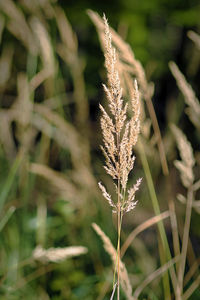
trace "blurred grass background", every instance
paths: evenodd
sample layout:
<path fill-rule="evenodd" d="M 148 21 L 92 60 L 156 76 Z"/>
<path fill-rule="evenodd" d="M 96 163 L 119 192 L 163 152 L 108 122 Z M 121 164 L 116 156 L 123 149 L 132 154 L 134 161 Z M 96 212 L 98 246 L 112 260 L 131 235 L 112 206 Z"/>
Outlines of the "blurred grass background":
<path fill-rule="evenodd" d="M 175 199 L 178 192 L 185 193 L 172 161 L 179 156 L 168 124 L 175 123 L 184 131 L 193 146 L 198 167 L 195 171 L 198 175 L 200 160 L 199 146 L 200 134 L 190 122 L 184 112 L 185 106 L 184 101 L 169 70 L 168 61 L 175 61 L 192 85 L 199 97 L 200 63 L 200 52 L 187 36 L 188 29 L 200 33 L 200 1 L 166 1 L 162 0 L 144 1 L 131 0 L 89 1 L 22 0 L 18 1 L 0 0 L 0 123 L 0 215 L 0 267 L 0 299 L 98 299 L 109 299 L 112 283 L 112 271 L 109 257 L 104 251 L 102 244 L 91 227 L 91 222 L 96 222 L 110 238 L 115 246 L 117 237 L 115 218 L 111 218 L 111 211 L 98 189 L 97 182 L 101 180 L 108 185 L 112 184 L 102 168 L 103 159 L 100 150 L 101 139 L 98 103 L 104 101 L 102 82 L 106 81 L 104 58 L 95 28 L 86 12 L 87 9 L 92 9 L 101 15 L 105 12 L 110 24 L 129 43 L 137 58 L 143 64 L 148 79 L 155 83 L 153 102 L 162 134 L 168 160 L 170 176 L 166 179 L 163 175 L 153 132 L 146 122 L 147 138 L 145 147 L 161 211 L 166 210 L 169 197 L 175 201 L 179 226 L 181 231 L 185 207 Z M 137 237 L 124 258 L 129 272 L 133 290 L 150 273 L 159 266 L 158 240 L 156 226 L 145 231 Z M 142 187 L 137 195 L 139 202 L 134 212 L 126 215 L 124 219 L 122 241 L 137 226 L 154 215 L 138 149 L 136 151 L 137 161 L 132 180 L 143 176 Z M 61 263 L 52 263 L 44 264 L 33 259 L 33 251 L 38 244 L 44 248 L 82 245 L 88 248 L 88 253 L 79 257 L 68 259 Z M 199 215 L 194 210 L 192 217 L 190 237 L 194 248 L 189 252 L 192 263 L 199 256 L 200 244 Z M 164 299 L 161 281 L 157 280 L 145 289 L 141 299 Z M 173 243 L 169 219 L 164 222 L 170 246 Z M 200 293 L 198 288 L 190 299 L 200 299 Z"/>

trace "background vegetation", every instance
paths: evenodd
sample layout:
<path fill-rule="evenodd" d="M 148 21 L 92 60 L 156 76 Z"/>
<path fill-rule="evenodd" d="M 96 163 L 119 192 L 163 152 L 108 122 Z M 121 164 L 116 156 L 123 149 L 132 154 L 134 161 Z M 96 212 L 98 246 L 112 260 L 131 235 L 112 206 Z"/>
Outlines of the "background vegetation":
<path fill-rule="evenodd" d="M 193 147 L 196 164 L 194 168 L 195 178 L 199 179 L 200 154 L 199 150 L 200 136 L 199 128 L 192 123 L 185 112 L 186 105 L 168 66 L 169 61 L 175 61 L 199 97 L 200 63 L 200 51 L 186 34 L 190 30 L 200 33 L 200 8 L 199 1 L 166 1 L 162 0 L 146 1 L 129 0 L 91 1 L 19 0 L 21 1 L 0 0 L 0 129 L 0 264 L 0 299 L 99 299 L 109 299 L 112 288 L 112 269 L 110 259 L 103 249 L 102 243 L 91 226 L 91 222 L 96 222 L 116 246 L 117 241 L 115 216 L 111 216 L 111 211 L 98 189 L 97 182 L 101 180 L 108 185 L 112 184 L 102 168 L 103 158 L 99 146 L 102 142 L 100 128 L 98 104 L 104 102 L 102 83 L 106 81 L 103 55 L 95 27 L 85 9 L 91 9 L 101 14 L 105 12 L 111 25 L 130 45 L 136 57 L 143 65 L 148 81 L 154 82 L 155 86 L 153 101 L 164 144 L 170 175 L 163 175 L 162 166 L 156 144 L 156 139 L 146 107 L 146 116 L 142 124 L 144 146 L 161 212 L 168 210 L 169 198 L 175 204 L 180 240 L 181 242 L 185 215 L 185 204 L 177 200 L 177 193 L 186 194 L 186 190 L 182 185 L 179 174 L 172 162 L 176 159 L 181 159 L 169 124 L 174 123 L 184 132 Z M 123 260 L 127 267 L 134 291 L 146 277 L 162 265 L 159 252 L 160 240 L 156 224 L 139 234 L 129 248 Z M 155 215 L 146 178 L 147 171 L 140 151 L 137 147 L 135 172 L 132 176 L 132 180 L 143 176 L 142 185 L 137 195 L 138 203 L 136 209 L 125 217 L 122 232 L 122 243 L 126 240 L 129 233 L 140 224 Z M 198 208 L 192 211 L 189 246 L 186 273 L 196 264 L 195 270 L 184 283 L 185 291 L 194 282 L 199 283 L 199 273 L 198 269 L 200 244 L 199 213 Z M 54 247 L 84 246 L 89 251 L 83 255 L 66 259 L 61 262 L 41 262 L 34 257 L 34 249 L 39 245 L 46 249 Z M 141 299 L 164 299 L 162 279 L 159 277 L 145 288 L 141 295 Z M 163 222 L 173 257 L 173 240 L 170 219 L 166 218 Z M 196 288 L 189 299 L 200 299 L 200 290 Z M 196 200 L 200 199 L 200 195 L 197 191 Z"/>

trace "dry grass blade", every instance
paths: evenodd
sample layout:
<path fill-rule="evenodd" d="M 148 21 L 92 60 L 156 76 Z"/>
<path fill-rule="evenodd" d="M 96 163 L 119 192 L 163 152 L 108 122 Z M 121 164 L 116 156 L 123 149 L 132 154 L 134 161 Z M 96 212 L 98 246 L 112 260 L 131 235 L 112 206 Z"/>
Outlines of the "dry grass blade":
<path fill-rule="evenodd" d="M 17 83 L 18 95 L 17 99 L 14 103 L 12 107 L 12 109 L 16 109 L 20 115 L 20 121 L 21 119 L 20 126 L 22 125 L 26 129 L 29 125 L 31 121 L 31 119 L 33 108 L 33 104 L 31 100 L 31 94 L 30 87 L 27 76 L 25 73 L 19 73 L 17 79 Z M 23 112 L 23 114 L 20 113 Z"/>
<path fill-rule="evenodd" d="M 88 154 L 88 149 L 87 145 L 80 134 L 77 131 L 74 126 L 65 120 L 57 113 L 48 108 L 41 104 L 34 104 L 34 110 L 38 114 L 34 114 L 32 122 L 34 123 L 34 126 L 49 136 L 49 137 L 54 138 L 61 147 L 65 148 L 70 150 L 72 162 L 75 171 L 74 179 L 80 183 L 83 187 L 90 186 L 90 187 L 95 186 L 96 188 L 96 181 L 95 181 L 91 171 L 90 161 L 90 157 Z"/>
<path fill-rule="evenodd" d="M 145 230 L 151 226 L 166 218 L 170 216 L 170 212 L 169 211 L 165 211 L 159 215 L 155 216 L 141 224 L 132 231 L 129 235 L 124 243 L 121 248 L 121 257 L 123 257 L 126 251 L 130 245 L 133 241 L 136 236 L 141 232 Z"/>
<path fill-rule="evenodd" d="M 64 175 L 58 172 L 53 170 L 47 166 L 35 163 L 31 163 L 29 167 L 29 171 L 32 173 L 36 174 L 43 177 L 49 181 L 55 187 L 56 187 L 60 195 L 66 199 L 70 199 L 76 202 L 77 204 L 80 199 L 79 195 L 74 185 L 68 180 L 64 177 Z"/>
<path fill-rule="evenodd" d="M 186 275 L 185 274 L 184 281 L 184 286 L 186 286 L 186 285 L 195 274 L 196 271 L 196 274 L 199 273 L 198 270 L 200 263 L 200 258 L 197 258 L 196 260 L 190 268 Z"/>
<path fill-rule="evenodd" d="M 174 258 L 158 269 L 156 270 L 152 273 L 144 280 L 140 286 L 138 286 L 133 295 L 133 299 L 136 300 L 137 300 L 139 296 L 145 287 L 155 279 L 162 275 L 165 272 L 175 264 L 180 258 L 181 257 L 176 257 Z"/>
<path fill-rule="evenodd" d="M 200 180 L 199 180 L 195 182 L 193 186 L 193 190 L 196 191 L 199 189 L 200 189 Z"/>
<path fill-rule="evenodd" d="M 62 43 L 58 44 L 57 49 L 58 53 L 65 62 L 66 62 L 70 69 L 72 75 L 74 88 L 74 99 L 76 106 L 76 123 L 80 126 L 80 130 L 83 130 L 84 135 L 86 131 L 86 124 L 88 120 L 89 112 L 88 101 L 86 95 L 84 77 L 83 75 L 84 65 L 78 54 L 78 43 L 76 35 L 73 31 L 71 26 L 64 12 L 60 7 L 56 7 L 55 12 L 56 21 L 57 23 L 62 42 Z M 84 126 L 84 131 L 83 129 Z"/>
<path fill-rule="evenodd" d="M 5 115 L 4 111 L 0 111 L 1 126 L 0 127 L 0 140 L 7 158 L 11 162 L 13 162 L 13 160 L 16 156 L 17 150 L 16 152 L 16 147 L 14 142 L 13 137 L 10 119 L 7 113 Z"/>
<path fill-rule="evenodd" d="M 17 138 L 21 147 L 23 148 L 26 153 L 33 147 L 35 139 L 37 132 L 31 125 L 32 121 L 32 117 L 33 107 L 32 97 L 29 84 L 27 75 L 24 73 L 18 73 L 17 80 L 17 85 L 18 95 L 16 100 L 9 111 L 13 111 L 16 115 L 17 123 L 16 121 L 16 126 Z M 25 172 L 25 165 L 21 166 L 20 172 L 22 172 L 21 175 L 24 174 L 24 176 L 26 176 Z M 25 158 L 28 159 L 28 157 Z M 25 164 L 25 160 L 24 163 Z"/>
<path fill-rule="evenodd" d="M 72 29 L 71 25 L 68 20 L 64 12 L 60 7 L 56 7 L 55 11 L 55 15 L 58 27 L 63 43 L 67 48 L 68 55 L 69 55 L 68 59 L 68 63 L 71 64 L 75 63 L 74 62 L 74 58 L 75 60 L 77 59 L 73 56 L 77 56 L 78 47 L 78 43 L 77 38 L 75 34 Z"/>
<path fill-rule="evenodd" d="M 188 289 L 187 289 L 183 295 L 183 298 L 181 299 L 186 300 L 190 298 L 190 297 L 197 288 L 199 287 L 200 283 L 200 274 L 193 282 Z"/>
<path fill-rule="evenodd" d="M 55 73 L 55 66 L 53 50 L 51 44 L 51 40 L 49 35 L 45 27 L 44 26 L 37 17 L 32 17 L 31 21 L 30 22 L 32 29 L 39 44 L 40 50 L 44 68 L 49 75 L 51 75 Z"/>
<path fill-rule="evenodd" d="M 34 90 L 40 85 L 48 78 L 49 78 L 52 73 L 50 69 L 45 68 L 40 71 L 31 79 L 30 83 L 30 87 L 32 91 L 36 91 Z"/>
<path fill-rule="evenodd" d="M 2 34 L 4 29 L 5 23 L 5 19 L 1 14 L 0 17 L 0 43 L 1 45 L 2 38 Z"/>
<path fill-rule="evenodd" d="M 50 138 L 54 139 L 61 147 L 70 151 L 72 163 L 74 170 L 72 174 L 74 180 L 82 185 L 86 189 L 87 186 L 94 187 L 94 185 L 96 190 L 96 182 L 92 174 L 90 164 L 90 159 L 88 153 L 88 149 L 83 140 L 72 124 L 63 119 L 59 114 L 53 111 L 46 106 L 41 104 L 34 104 L 33 109 L 33 113 L 30 120 L 31 125 L 38 130 Z M 18 106 L 16 107 L 14 107 L 8 110 L 5 109 L 1 112 L 8 117 L 8 122 L 15 120 L 20 124 L 24 125 L 23 124 L 21 116 L 21 111 Z"/>
<path fill-rule="evenodd" d="M 200 200 L 194 200 L 192 206 L 199 214 L 200 212 Z M 181 194 L 177 194 L 177 198 L 181 203 L 185 205 L 187 204 L 187 200 L 186 197 Z"/>
<path fill-rule="evenodd" d="M 8 80 L 9 79 L 11 74 L 11 70 L 13 59 L 14 49 L 8 46 L 7 46 L 3 48 L 0 59 L 0 91 L 3 92 L 3 91 L 6 86 L 6 84 Z"/>
<path fill-rule="evenodd" d="M 66 138 L 63 141 L 63 145 L 65 141 L 70 149 L 70 151 L 76 155 L 80 155 L 79 142 L 78 143 L 79 136 L 73 125 L 68 122 L 64 119 L 57 113 L 53 111 L 47 107 L 41 104 L 35 104 L 34 107 L 34 111 L 39 115 L 45 118 L 49 124 L 54 126 L 54 127 L 58 129 L 61 135 L 65 135 Z M 52 132 L 53 134 L 53 129 Z"/>
<path fill-rule="evenodd" d="M 189 235 L 190 226 L 192 209 L 193 199 L 193 191 L 191 187 L 189 187 L 188 190 L 187 200 L 186 211 L 185 221 L 183 234 L 182 245 L 181 253 L 180 262 L 178 273 L 178 279 L 179 285 L 181 292 L 183 289 L 183 284 L 185 268 L 187 252 L 188 247 Z"/>
<path fill-rule="evenodd" d="M 110 240 L 100 228 L 97 224 L 93 223 L 92 225 L 97 234 L 99 235 L 102 240 L 106 251 L 110 256 L 113 263 L 113 267 L 114 269 L 116 264 L 117 258 L 117 252 L 113 246 Z M 132 289 L 130 281 L 128 275 L 128 273 L 124 264 L 120 258 L 120 279 L 121 279 L 120 283 L 123 290 L 128 300 L 133 300 L 132 293 Z"/>
<path fill-rule="evenodd" d="M 38 45 L 38 50 L 39 48 L 40 52 L 43 64 L 43 69 L 36 74 L 31 80 L 30 85 L 33 91 L 45 80 L 55 74 L 57 70 L 56 69 L 56 65 L 54 57 L 54 54 L 52 46 L 51 39 L 47 30 L 43 24 L 38 18 L 34 16 L 34 17 L 31 18 L 30 23 L 32 29 L 35 36 L 35 39 Z M 52 89 L 52 85 L 49 85 L 48 88 L 50 90 Z"/>
<path fill-rule="evenodd" d="M 85 247 L 81 246 L 75 246 L 60 248 L 55 248 L 43 249 L 40 245 L 38 246 L 37 246 L 33 252 L 33 258 L 38 261 L 45 263 L 52 262 L 60 262 L 68 258 L 75 257 L 73 256 L 78 256 L 84 254 L 86 254 L 88 250 Z"/>
<path fill-rule="evenodd" d="M 37 45 L 36 45 L 34 37 L 31 30 L 30 29 L 22 12 L 17 6 L 14 1 L 9 0 L 3 1 L 5 0 L 0 0 L 0 7 L 3 12 L 7 15 L 8 19 L 8 21 L 6 25 L 9 31 L 17 38 L 22 41 L 25 46 L 32 54 L 36 54 L 37 52 Z"/>

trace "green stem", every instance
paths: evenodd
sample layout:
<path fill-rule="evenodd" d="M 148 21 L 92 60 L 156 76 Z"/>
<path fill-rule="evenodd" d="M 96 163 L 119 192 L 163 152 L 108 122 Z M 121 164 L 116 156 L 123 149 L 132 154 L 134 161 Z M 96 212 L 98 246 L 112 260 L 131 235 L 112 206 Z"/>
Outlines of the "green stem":
<path fill-rule="evenodd" d="M 118 179 L 118 213 L 117 211 L 118 217 L 117 215 L 118 223 L 118 241 L 117 252 L 118 264 L 117 281 L 117 300 L 120 300 L 120 240 L 121 228 L 120 224 L 121 216 L 120 197 L 120 179 Z"/>
<path fill-rule="evenodd" d="M 139 148 L 139 152 L 141 160 L 145 174 L 146 179 L 150 195 L 150 196 L 155 214 L 155 215 L 159 215 L 160 213 L 160 209 L 153 182 L 148 162 L 144 148 L 141 141 L 139 139 L 138 144 Z M 157 225 L 158 226 L 158 230 L 160 234 L 161 242 L 164 253 L 165 260 L 166 262 L 172 259 L 171 254 L 166 234 L 164 226 L 162 219 Z M 176 297 L 176 299 L 180 300 L 180 290 L 178 286 L 178 283 L 176 275 L 173 266 L 170 270 L 171 280 L 172 278 L 172 283 Z M 169 294 L 170 296 L 170 291 L 169 278 L 166 280 L 168 280 L 167 287 L 165 283 L 165 286 L 168 291 L 166 291 L 166 296 L 167 298 Z"/>
<path fill-rule="evenodd" d="M 0 212 L 2 211 L 4 204 L 8 196 L 13 184 L 15 180 L 18 169 L 22 161 L 23 157 L 23 153 L 21 150 L 16 157 L 16 158 L 10 170 L 3 188 L 0 195 Z"/>
<path fill-rule="evenodd" d="M 183 290 L 183 282 L 185 267 L 186 259 L 188 244 L 189 234 L 191 218 L 192 208 L 193 196 L 193 192 L 192 188 L 189 188 L 188 191 L 187 199 L 186 212 L 184 228 L 183 237 L 182 247 L 181 254 L 181 258 L 178 275 L 178 279 L 181 292 L 182 294 Z"/>

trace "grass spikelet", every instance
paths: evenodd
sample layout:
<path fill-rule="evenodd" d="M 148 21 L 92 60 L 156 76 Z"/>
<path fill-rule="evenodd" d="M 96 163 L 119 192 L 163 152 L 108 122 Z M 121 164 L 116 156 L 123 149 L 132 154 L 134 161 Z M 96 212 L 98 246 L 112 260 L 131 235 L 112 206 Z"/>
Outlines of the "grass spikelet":
<path fill-rule="evenodd" d="M 123 40 L 111 27 L 109 30 L 112 36 L 112 39 L 113 43 L 117 49 L 117 53 L 120 57 L 120 61 L 121 59 L 125 64 L 128 69 L 131 70 L 132 74 L 134 73 L 142 89 L 142 90 L 146 90 L 147 86 L 147 81 L 145 75 L 144 70 L 141 64 L 137 59 L 136 61 L 134 54 L 131 49 L 129 45 L 125 42 Z M 97 28 L 98 30 L 102 46 L 105 48 L 104 35 L 104 23 L 103 21 L 98 14 L 91 10 L 88 10 L 88 14 Z"/>
<path fill-rule="evenodd" d="M 68 258 L 75 257 L 73 256 L 78 256 L 84 254 L 86 254 L 88 250 L 85 247 L 81 246 L 75 246 L 60 248 L 55 248 L 43 249 L 40 245 L 38 246 L 37 246 L 33 252 L 33 258 L 38 261 L 45 263 L 52 262 L 60 262 Z"/>
<path fill-rule="evenodd" d="M 199 35 L 196 33 L 192 31 L 188 31 L 188 33 L 187 34 L 190 39 L 195 43 L 199 50 L 200 50 L 200 35 Z"/>
<path fill-rule="evenodd" d="M 110 206 L 114 208 L 113 211 L 114 212 L 116 213 L 117 209 L 116 205 L 114 204 L 112 200 L 111 195 L 109 195 L 109 194 L 106 190 L 106 189 L 101 183 L 100 181 L 98 184 L 100 189 L 102 192 L 102 194 L 104 197 L 108 202 Z"/>
<path fill-rule="evenodd" d="M 194 125 L 198 128 L 200 128 L 199 122 L 200 116 L 200 105 L 199 101 L 196 96 L 191 86 L 186 80 L 183 74 L 182 74 L 177 66 L 174 62 L 170 62 L 169 65 L 171 71 L 176 80 L 178 86 L 185 99 L 185 103 L 189 106 L 187 110 L 187 112 L 190 118 Z"/>
<path fill-rule="evenodd" d="M 171 127 L 175 137 L 180 154 L 182 161 L 180 161 L 176 160 L 174 163 L 176 167 L 179 171 L 181 176 L 181 178 L 183 185 L 187 188 L 192 185 L 194 180 L 193 167 L 195 165 L 195 161 L 191 144 L 190 143 L 187 139 L 186 137 L 181 130 L 174 125 L 171 126 Z"/>

